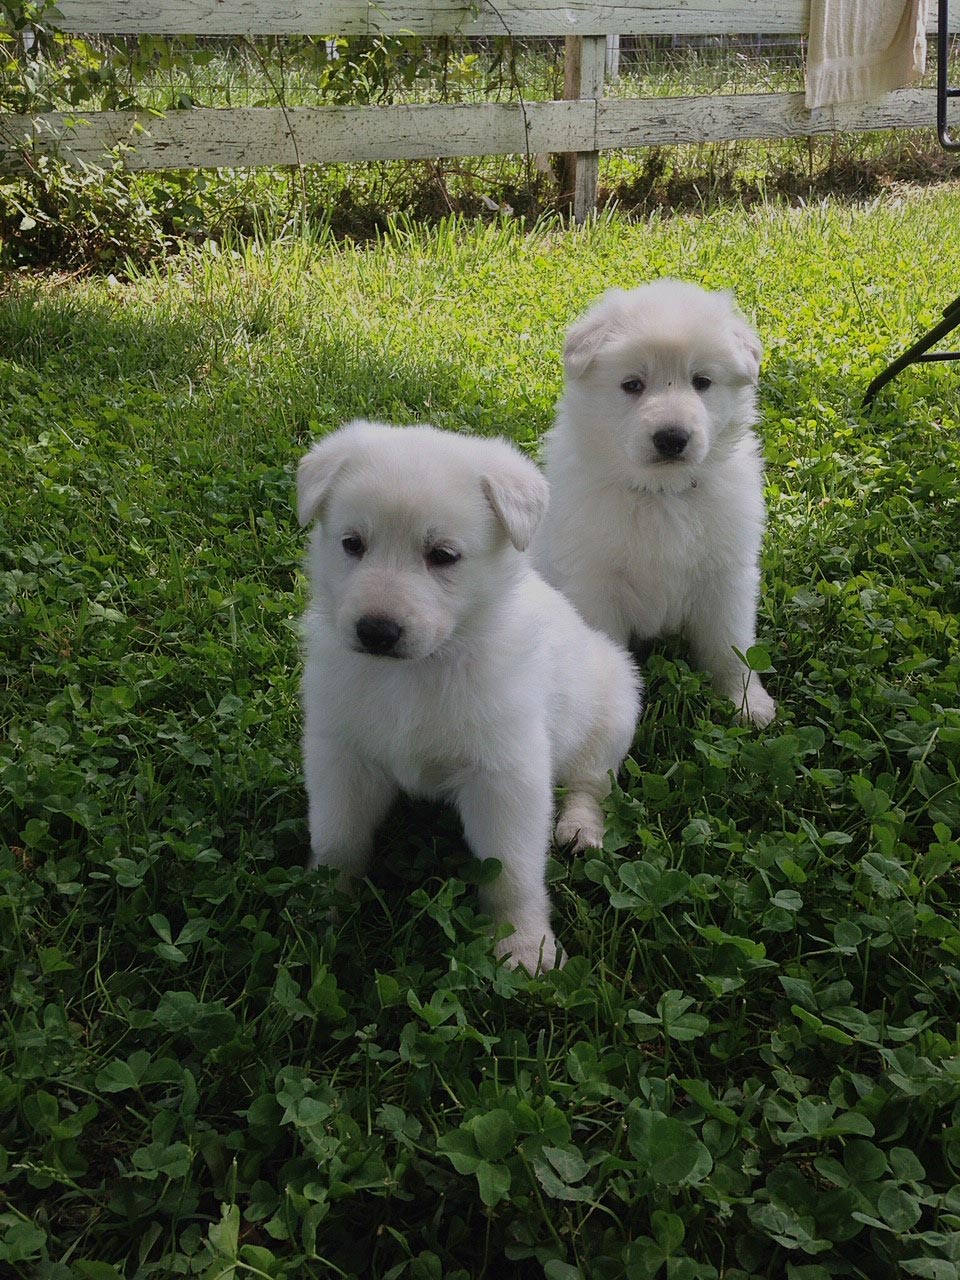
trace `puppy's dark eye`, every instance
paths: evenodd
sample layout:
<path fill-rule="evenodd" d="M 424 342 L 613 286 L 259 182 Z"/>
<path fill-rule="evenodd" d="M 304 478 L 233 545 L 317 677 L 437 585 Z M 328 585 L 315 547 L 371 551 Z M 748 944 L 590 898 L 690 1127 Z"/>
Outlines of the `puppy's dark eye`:
<path fill-rule="evenodd" d="M 342 538 L 341 543 L 343 550 L 350 556 L 354 558 L 361 558 L 366 550 L 365 545 L 361 537 L 355 534 L 349 534 Z"/>
<path fill-rule="evenodd" d="M 645 384 L 643 380 L 639 378 L 630 378 L 621 383 L 621 387 L 627 394 L 634 395 L 641 395 L 645 389 Z"/>
<path fill-rule="evenodd" d="M 431 566 L 439 568 L 450 567 L 459 561 L 461 557 L 460 553 L 443 546 L 437 546 L 430 549 L 426 554 L 425 558 Z"/>
<path fill-rule="evenodd" d="M 704 375 L 695 375 L 692 379 L 692 387 L 699 392 L 706 391 L 712 384 L 712 380 L 708 377 Z"/>

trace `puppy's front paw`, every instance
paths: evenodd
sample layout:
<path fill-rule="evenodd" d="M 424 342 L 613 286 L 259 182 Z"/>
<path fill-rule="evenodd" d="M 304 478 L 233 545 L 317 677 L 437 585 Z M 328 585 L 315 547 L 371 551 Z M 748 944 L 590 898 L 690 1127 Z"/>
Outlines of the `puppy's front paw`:
<path fill-rule="evenodd" d="M 507 965 L 511 968 L 522 967 L 532 976 L 563 966 L 566 962 L 567 956 L 550 930 L 539 936 L 532 934 L 523 934 L 518 929 L 513 934 L 498 941 L 495 946 L 497 956 L 505 959 Z"/>
<path fill-rule="evenodd" d="M 579 852 L 586 848 L 602 848 L 604 833 L 604 816 L 597 802 L 591 798 L 585 797 L 574 799 L 568 796 L 564 803 L 555 830 L 555 840 L 558 846 L 570 846 L 572 852 Z"/>
<path fill-rule="evenodd" d="M 774 700 L 760 684 L 748 686 L 743 697 L 739 712 L 740 723 L 751 723 L 757 727 L 763 728 L 774 720 L 776 713 L 776 704 Z"/>

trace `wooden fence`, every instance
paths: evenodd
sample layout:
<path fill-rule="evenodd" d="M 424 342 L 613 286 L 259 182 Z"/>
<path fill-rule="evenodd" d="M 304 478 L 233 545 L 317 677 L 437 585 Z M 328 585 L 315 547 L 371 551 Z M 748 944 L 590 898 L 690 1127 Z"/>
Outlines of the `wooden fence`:
<path fill-rule="evenodd" d="M 802 93 L 707 95 L 680 98 L 608 99 L 603 97 L 606 36 L 728 35 L 752 33 L 802 35 L 808 28 L 809 0 L 558 0 L 302 0 L 102 0 L 59 0 L 60 28 L 71 33 L 230 36 L 415 34 L 423 35 L 566 37 L 565 101 L 360 107 L 230 108 L 177 110 L 162 115 L 118 111 L 0 115 L 0 167 L 10 170 L 23 163 L 24 146 L 93 164 L 118 147 L 125 166 L 136 169 L 287 165 L 505 154 L 575 153 L 575 214 L 581 221 L 595 205 L 599 151 L 678 143 L 795 137 L 843 131 L 935 126 L 935 90 L 900 90 L 874 103 L 806 110 Z"/>

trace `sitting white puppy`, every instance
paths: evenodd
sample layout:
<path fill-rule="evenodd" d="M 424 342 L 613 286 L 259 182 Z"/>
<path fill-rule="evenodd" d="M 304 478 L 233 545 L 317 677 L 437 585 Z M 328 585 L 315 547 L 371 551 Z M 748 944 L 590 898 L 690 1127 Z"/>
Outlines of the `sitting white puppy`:
<path fill-rule="evenodd" d="M 665 279 L 628 291 L 610 289 L 568 332 L 564 352 L 566 384 L 554 427 L 545 438 L 546 473 L 551 487 L 551 507 L 532 547 L 532 560 L 548 580 L 570 598 L 586 621 L 624 645 L 683 631 L 696 664 L 710 673 L 716 686 L 739 707 L 741 718 L 762 726 L 773 720 L 776 704 L 739 657 L 755 643 L 760 547 L 765 520 L 760 449 L 752 429 L 762 345 L 727 293 L 710 293 L 692 284 Z"/>
<path fill-rule="evenodd" d="M 532 570 L 524 553 L 547 505 L 548 487 L 536 466 L 505 441 L 470 438 L 427 426 L 394 427 L 357 420 L 321 441 L 300 461 L 297 508 L 301 525 L 318 519 L 307 558 L 312 597 L 305 619 L 304 727 L 303 750 L 312 850 L 309 864 L 340 867 L 344 882 L 365 872 L 375 831 L 399 791 L 451 801 L 459 811 L 470 850 L 480 859 L 497 858 L 504 869 L 487 891 L 486 905 L 497 924 L 510 922 L 515 932 L 500 942 L 498 951 L 533 973 L 559 962 L 545 882 L 555 781 L 567 787 L 556 838 L 583 846 L 600 844 L 604 830 L 600 802 L 632 741 L 639 705 L 639 681 L 628 653 L 584 623 L 571 605 Z"/>

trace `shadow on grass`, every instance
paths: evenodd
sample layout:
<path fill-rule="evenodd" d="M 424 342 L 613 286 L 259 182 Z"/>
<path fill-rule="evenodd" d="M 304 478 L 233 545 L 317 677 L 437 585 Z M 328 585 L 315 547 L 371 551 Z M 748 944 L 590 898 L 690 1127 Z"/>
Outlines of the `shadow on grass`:
<path fill-rule="evenodd" d="M 19 284 L 0 293 L 0 348 L 6 360 L 23 368 L 44 371 L 54 368 L 69 375 L 99 379 L 105 375 L 138 376 L 155 388 L 161 381 L 187 376 L 194 372 L 202 356 L 202 326 L 174 316 L 166 320 L 135 314 L 105 300 L 83 297 L 59 289 Z"/>
<path fill-rule="evenodd" d="M 137 411 L 137 388 L 177 403 L 176 441 L 216 439 L 218 468 L 233 431 L 238 446 L 256 433 L 266 454 L 288 463 L 297 446 L 359 415 L 399 423 L 425 422 L 484 435 L 508 433 L 529 451 L 545 422 L 541 406 L 532 406 L 522 382 L 506 374 L 499 381 L 479 380 L 467 364 L 452 359 L 423 362 L 416 356 L 416 334 L 401 352 L 374 347 L 363 335 L 327 336 L 300 324 L 297 316 L 234 297 L 224 299 L 222 308 L 206 303 L 191 316 L 181 305 L 174 314 L 123 296 L 78 296 L 46 286 L 18 282 L 0 294 L 0 352 L 18 370 L 39 372 L 70 409 L 69 395 L 81 389 L 111 390 L 111 403 Z"/>

